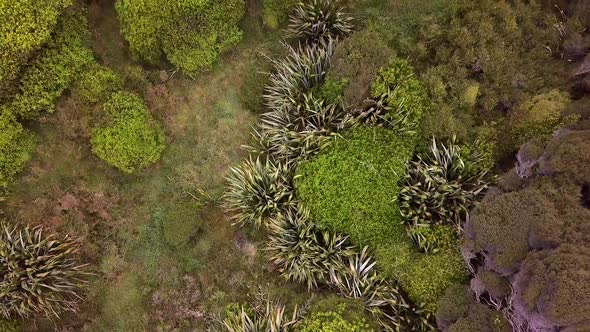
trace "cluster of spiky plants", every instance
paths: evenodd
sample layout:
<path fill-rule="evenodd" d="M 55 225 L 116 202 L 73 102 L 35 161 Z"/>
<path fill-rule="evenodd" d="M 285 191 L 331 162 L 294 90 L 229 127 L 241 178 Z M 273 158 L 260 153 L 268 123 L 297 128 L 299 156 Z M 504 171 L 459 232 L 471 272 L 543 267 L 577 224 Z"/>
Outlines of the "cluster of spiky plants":
<path fill-rule="evenodd" d="M 258 158 L 254 160 L 249 159 L 239 166 L 231 168 L 227 179 L 229 183 L 229 188 L 225 195 L 225 205 L 228 210 L 233 213 L 233 218 L 236 224 L 243 225 L 249 224 L 259 227 L 267 222 L 269 218 L 290 206 L 294 204 L 294 192 L 291 181 L 291 171 L 287 166 L 274 162 L 269 159 L 264 159 Z"/>
<path fill-rule="evenodd" d="M 286 309 L 284 305 L 267 300 L 264 309 L 251 308 L 241 305 L 228 311 L 225 318 L 222 323 L 223 327 L 229 332 L 295 332 L 297 326 L 300 322 L 302 311 L 296 307 L 289 317 L 286 312 Z"/>
<path fill-rule="evenodd" d="M 306 43 L 314 43 L 321 42 L 329 38 L 335 38 L 351 34 L 353 29 L 352 18 L 344 12 L 336 0 L 313 0 L 306 3 L 299 3 L 289 20 L 289 25 L 286 33 L 289 38 L 296 39 Z"/>
<path fill-rule="evenodd" d="M 336 42 L 330 39 L 318 44 L 304 46 L 302 45 L 296 48 L 287 45 L 288 56 L 281 60 L 274 60 L 273 64 L 276 71 L 270 75 L 269 82 L 265 90 L 264 97 L 266 107 L 271 111 L 275 111 L 287 109 L 294 107 L 300 102 L 304 94 L 323 82 L 330 66 L 330 59 L 334 52 Z"/>
<path fill-rule="evenodd" d="M 347 243 L 347 237 L 342 235 L 320 230 L 309 220 L 309 211 L 303 207 L 288 209 L 271 220 L 269 226 L 270 236 L 267 249 L 271 261 L 288 280 L 305 283 L 311 288 L 317 288 L 319 284 L 329 284 L 331 274 L 343 268 L 344 259 L 355 254 L 354 248 Z"/>
<path fill-rule="evenodd" d="M 63 239 L 58 239 L 53 236 L 45 236 L 41 228 L 23 227 L 25 228 L 13 227 L 2 222 L 0 230 L 0 313 L 5 318 L 24 317 L 22 318 L 39 317 L 58 318 L 61 313 L 67 311 L 76 311 L 78 302 L 80 298 L 80 289 L 86 282 L 86 278 L 89 274 L 86 265 L 77 263 L 76 256 L 78 249 L 78 245 L 67 237 Z"/>
<path fill-rule="evenodd" d="M 408 173 L 405 178 L 399 197 L 399 204 L 401 213 L 409 228 L 409 234 L 420 248 L 426 251 L 431 251 L 437 248 L 437 244 L 427 240 L 420 228 L 429 227 L 433 225 L 448 225 L 454 227 L 458 233 L 462 230 L 462 224 L 470 210 L 493 181 L 493 177 L 489 175 L 490 167 L 479 167 L 488 164 L 485 159 L 485 155 L 476 149 L 471 149 L 468 154 L 462 153 L 462 147 L 456 144 L 454 139 L 446 145 L 433 138 L 432 144 L 424 155 L 418 157 L 417 161 L 410 162 L 408 166 Z"/>

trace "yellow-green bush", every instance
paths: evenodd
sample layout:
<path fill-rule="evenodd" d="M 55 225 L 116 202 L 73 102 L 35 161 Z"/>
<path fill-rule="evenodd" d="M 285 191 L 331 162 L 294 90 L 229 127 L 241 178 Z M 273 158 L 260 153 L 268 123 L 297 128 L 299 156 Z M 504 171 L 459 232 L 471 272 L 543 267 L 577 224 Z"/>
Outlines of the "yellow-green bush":
<path fill-rule="evenodd" d="M 355 319 L 345 319 L 344 315 L 346 308 L 346 304 L 340 304 L 328 311 L 313 313 L 310 317 L 303 321 L 299 332 L 374 332 L 361 316 Z"/>
<path fill-rule="evenodd" d="M 80 79 L 74 89 L 74 94 L 76 98 L 84 103 L 90 104 L 107 101 L 112 94 L 122 89 L 123 83 L 120 76 L 109 68 L 98 65 L 89 68 L 82 74 Z"/>
<path fill-rule="evenodd" d="M 60 15 L 68 6 L 72 5 L 73 0 L 47 0 L 43 1 L 29 0 L 0 0 L 0 7 L 0 49 L 0 100 L 8 96 L 12 90 L 11 86 L 18 77 L 22 68 L 39 49 L 50 40 Z"/>
<path fill-rule="evenodd" d="M 210 69 L 216 61 L 219 55 L 233 46 L 241 40 L 242 33 L 238 25 L 245 11 L 244 0 L 203 1 L 199 0 L 176 1 L 160 0 L 117 0 L 116 7 L 122 27 L 122 33 L 129 43 L 132 54 L 137 58 L 150 63 L 157 64 L 164 54 L 169 62 L 186 73 L 191 74 Z"/>
<path fill-rule="evenodd" d="M 8 107 L 17 115 L 23 118 L 36 118 L 42 111 L 53 112 L 56 100 L 64 93 L 77 78 L 85 66 L 94 61 L 92 52 L 86 45 L 86 39 L 88 32 L 86 18 L 79 13 L 73 12 L 60 17 L 54 37 L 48 42 L 47 46 L 23 73 L 18 92 Z"/>
<path fill-rule="evenodd" d="M 330 229 L 350 236 L 354 243 L 368 246 L 374 251 L 377 263 L 385 277 L 399 281 L 401 286 L 415 303 L 425 305 L 428 311 L 433 312 L 438 299 L 450 284 L 463 282 L 467 273 L 462 258 L 457 248 L 442 250 L 435 254 L 422 254 L 416 250 L 404 227 L 396 200 L 399 193 L 398 181 L 404 176 L 406 162 L 413 156 L 414 144 L 412 137 L 397 136 L 394 132 L 381 128 L 369 128 L 363 127 L 344 134 L 342 138 L 336 138 L 332 145 L 310 161 L 301 165 L 297 170 L 296 187 L 299 198 L 310 210 L 313 220 L 321 227 Z"/>
<path fill-rule="evenodd" d="M 14 176 L 23 169 L 25 165 L 30 159 L 35 147 L 35 140 L 33 135 L 23 128 L 21 124 L 17 122 L 13 114 L 4 109 L 0 109 L 0 188 L 7 186 Z"/>
<path fill-rule="evenodd" d="M 565 116 L 564 112 L 571 102 L 569 94 L 556 90 L 551 90 L 550 92 L 538 95 L 526 101 L 517 107 L 510 117 L 510 127 L 515 145 L 519 146 L 534 138 L 547 139 L 557 129 L 569 123 L 575 122 L 578 119 L 576 115 Z"/>
<path fill-rule="evenodd" d="M 273 29 L 277 29 L 286 22 L 291 12 L 295 7 L 299 0 L 263 0 L 263 20 L 265 24 L 269 27 Z"/>
<path fill-rule="evenodd" d="M 155 121 L 146 109 L 142 100 L 133 94 L 122 92 L 114 93 L 108 102 L 103 107 L 109 118 L 108 124 L 93 130 L 91 140 L 93 152 L 102 159 L 125 172 L 130 173 L 154 163 L 159 160 L 165 145 L 165 139 L 163 130 L 160 124 Z"/>

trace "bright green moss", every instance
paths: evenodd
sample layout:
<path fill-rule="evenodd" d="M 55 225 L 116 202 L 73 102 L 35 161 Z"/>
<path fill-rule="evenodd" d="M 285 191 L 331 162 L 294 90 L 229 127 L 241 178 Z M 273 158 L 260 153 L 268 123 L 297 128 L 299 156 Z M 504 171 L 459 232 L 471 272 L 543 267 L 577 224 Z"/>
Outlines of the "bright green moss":
<path fill-rule="evenodd" d="M 189 74 L 194 74 L 200 71 L 211 69 L 220 54 L 233 46 L 241 40 L 242 33 L 238 25 L 245 11 L 244 0 L 205 1 L 199 0 L 176 1 L 158 0 L 117 0 L 116 7 L 122 27 L 122 33 L 129 43 L 132 54 L 137 58 L 154 64 L 159 63 L 163 54 L 176 67 Z"/>
<path fill-rule="evenodd" d="M 398 280 L 413 301 L 424 304 L 428 310 L 434 311 L 438 299 L 449 285 L 464 281 L 466 273 L 460 253 L 455 249 L 442 250 L 438 253 L 426 255 L 418 252 L 407 235 L 395 200 L 399 193 L 398 181 L 405 175 L 405 163 L 412 157 L 414 147 L 413 138 L 406 136 L 399 137 L 391 131 L 380 128 L 366 128 L 362 127 L 344 134 L 342 138 L 336 138 L 332 146 L 310 161 L 300 166 L 297 172 L 296 186 L 298 195 L 304 204 L 309 207 L 314 221 L 320 226 L 349 235 L 354 242 L 361 245 L 368 245 L 375 253 L 375 257 L 380 268 L 386 277 Z"/>
<path fill-rule="evenodd" d="M 135 95 L 123 92 L 114 94 L 103 107 L 110 118 L 110 124 L 106 126 L 97 128 L 93 131 L 91 140 L 93 151 L 102 159 L 125 172 L 131 173 L 158 161 L 165 146 L 165 140 L 163 130 L 159 124 L 148 113 L 142 100 Z"/>
<path fill-rule="evenodd" d="M 123 83 L 121 78 L 113 71 L 109 68 L 97 65 L 90 68 L 83 74 L 74 91 L 77 98 L 82 102 L 90 104 L 107 101 L 113 93 L 122 89 Z"/>
<path fill-rule="evenodd" d="M 30 159 L 35 147 L 35 140 L 34 136 L 23 128 L 21 124 L 17 122 L 14 116 L 9 112 L 4 109 L 0 109 L 0 188 L 7 186 L 14 176 L 23 169 L 25 165 Z"/>

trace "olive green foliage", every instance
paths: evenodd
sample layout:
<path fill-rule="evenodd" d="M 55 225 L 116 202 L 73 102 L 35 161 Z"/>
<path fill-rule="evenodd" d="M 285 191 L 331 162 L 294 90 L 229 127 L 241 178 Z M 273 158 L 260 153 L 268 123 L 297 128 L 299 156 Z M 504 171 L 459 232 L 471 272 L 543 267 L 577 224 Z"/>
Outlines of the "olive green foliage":
<path fill-rule="evenodd" d="M 85 284 L 85 278 L 88 274 L 86 266 L 77 263 L 78 244 L 66 237 L 62 239 L 44 235 L 41 228 L 15 227 L 2 223 L 0 230 L 0 273 L 3 277 L 0 286 L 0 314 L 6 319 L 17 317 L 31 318 L 36 317 L 58 318 L 63 311 L 76 311 L 81 286 Z"/>
<path fill-rule="evenodd" d="M 72 5 L 73 0 L 50 0 L 46 1 L 24 0 L 17 1 L 3 0 L 0 4 L 0 35 L 2 39 L 0 43 L 0 101 L 11 94 L 12 86 L 18 78 L 22 67 L 34 56 L 35 52 L 39 50 L 50 40 L 60 15 L 68 6 Z"/>
<path fill-rule="evenodd" d="M 389 66 L 381 69 L 377 78 L 371 87 L 371 94 L 373 98 L 382 99 L 385 109 L 385 113 L 382 120 L 386 123 L 387 126 L 401 132 L 412 132 L 417 130 L 425 113 L 429 112 L 430 106 L 430 101 L 428 97 L 427 91 L 420 81 L 414 77 L 413 69 L 406 60 L 400 59 L 395 59 L 390 62 Z"/>
<path fill-rule="evenodd" d="M 19 323 L 15 321 L 0 319 L 0 331 L 7 332 L 20 332 L 21 328 Z"/>
<path fill-rule="evenodd" d="M 349 83 L 344 90 L 344 101 L 346 105 L 361 108 L 364 101 L 370 97 L 370 87 L 382 67 L 386 67 L 391 59 L 396 53 L 384 43 L 378 34 L 364 30 L 352 34 L 350 37 L 345 39 L 338 44 L 332 58 L 332 66 L 328 74 L 329 80 L 337 81 L 348 80 Z"/>
<path fill-rule="evenodd" d="M 554 27 L 554 19 L 542 9 L 537 1 L 501 1 L 491 0 L 479 1 L 459 0 L 457 1 L 436 1 L 439 5 L 446 2 L 451 4 L 444 20 L 431 22 L 427 20 L 420 22 L 418 45 L 424 46 L 416 48 L 421 53 L 412 56 L 427 63 L 431 66 L 422 77 L 428 86 L 434 102 L 440 107 L 447 105 L 454 109 L 463 109 L 470 113 L 477 108 L 482 111 L 480 115 L 488 119 L 494 119 L 503 114 L 499 111 L 511 109 L 513 105 L 545 89 L 562 85 L 567 74 L 564 70 L 564 64 L 552 60 L 552 51 L 557 45 L 558 32 Z"/>
<path fill-rule="evenodd" d="M 263 308 L 252 308 L 248 306 L 234 304 L 227 307 L 225 317 L 222 322 L 224 329 L 229 332 L 249 332 L 270 331 L 293 332 L 298 331 L 297 327 L 300 323 L 300 319 L 302 312 L 297 307 L 291 312 L 287 312 L 286 308 L 284 305 L 267 300 Z"/>
<path fill-rule="evenodd" d="M 97 65 L 89 68 L 82 74 L 80 79 L 75 87 L 74 92 L 77 99 L 87 104 L 92 104 L 100 102 L 106 102 L 110 98 L 112 94 L 122 89 L 123 85 L 122 79 L 113 71 L 109 68 Z"/>
<path fill-rule="evenodd" d="M 18 93 L 7 107 L 17 115 L 24 118 L 36 118 L 42 111 L 53 112 L 56 100 L 67 90 L 78 77 L 85 66 L 94 61 L 92 52 L 86 45 L 88 31 L 86 19 L 81 13 L 72 12 L 61 16 L 57 25 L 55 34 L 38 56 L 23 73 Z"/>
<path fill-rule="evenodd" d="M 281 164 L 276 164 L 268 159 L 264 160 L 259 158 L 255 160 L 249 159 L 239 166 L 231 168 L 227 178 L 229 184 L 229 188 L 225 195 L 225 205 L 228 211 L 234 214 L 233 218 L 236 224 L 243 225 L 254 225 L 256 228 L 267 224 L 270 218 L 286 208 L 295 204 L 290 172 L 289 168 Z"/>
<path fill-rule="evenodd" d="M 33 135 L 22 127 L 22 125 L 16 121 L 15 117 L 8 111 L 0 108 L 0 188 L 7 186 L 15 175 L 23 169 L 26 163 L 30 160 L 35 147 L 35 139 Z"/>
<path fill-rule="evenodd" d="M 298 0 L 263 0 L 263 20 L 265 24 L 272 29 L 277 29 L 283 24 L 287 22 L 288 17 L 292 12 L 296 6 L 300 1 Z"/>
<path fill-rule="evenodd" d="M 112 95 L 111 99 L 103 106 L 108 118 L 108 124 L 94 129 L 91 138 L 93 152 L 103 160 L 127 173 L 131 173 L 158 161 L 165 146 L 165 139 L 162 127 L 152 117 L 146 109 L 142 99 L 130 93 L 119 92 Z"/>
<path fill-rule="evenodd" d="M 564 113 L 570 103 L 570 98 L 568 94 L 557 90 L 552 90 L 550 92 L 536 96 L 520 104 L 510 116 L 510 127 L 513 133 L 513 139 L 517 147 L 534 138 L 548 139 L 553 132 L 559 128 L 569 123 L 575 122 L 578 118 L 574 115 L 566 116 Z"/>
<path fill-rule="evenodd" d="M 489 174 L 493 161 L 485 151 L 486 146 L 478 142 L 464 149 L 453 141 L 445 145 L 433 138 L 432 144 L 425 154 L 418 156 L 418 160 L 408 164 L 408 173 L 404 179 L 399 198 L 400 210 L 404 221 L 408 226 L 408 232 L 419 248 L 427 252 L 434 251 L 439 248 L 438 239 L 442 247 L 448 246 L 449 238 L 444 228 L 428 229 L 435 225 L 444 225 L 453 227 L 459 235 L 466 216 L 476 203 L 483 195 L 493 179 Z M 434 236 L 433 232 L 442 236 Z"/>
<path fill-rule="evenodd" d="M 306 283 L 309 288 L 315 288 L 320 284 L 327 284 L 335 270 L 343 269 L 343 260 L 356 253 L 354 248 L 347 243 L 347 237 L 326 231 L 319 230 L 309 219 L 309 211 L 301 206 L 296 208 L 289 208 L 270 220 L 269 227 L 270 235 L 267 248 L 271 262 L 277 266 L 285 278 L 298 282 Z"/>
<path fill-rule="evenodd" d="M 449 325 L 466 316 L 469 312 L 470 308 L 474 303 L 474 298 L 467 286 L 463 285 L 451 285 L 445 292 L 439 301 L 436 312 L 437 327 L 442 330 L 446 330 Z"/>
<path fill-rule="evenodd" d="M 166 243 L 174 247 L 180 247 L 186 245 L 192 237 L 196 236 L 201 226 L 202 222 L 198 213 L 201 206 L 197 203 L 192 201 L 178 202 L 172 209 L 166 210 L 162 217 L 162 231 L 163 237 Z"/>
<path fill-rule="evenodd" d="M 414 144 L 410 138 L 399 137 L 389 130 L 378 128 L 357 128 L 336 138 L 331 146 L 310 161 L 301 165 L 297 171 L 296 187 L 299 198 L 310 210 L 311 216 L 318 225 L 350 236 L 353 242 L 368 246 L 375 251 L 375 258 L 385 277 L 398 280 L 411 299 L 419 305 L 424 304 L 429 312 L 435 309 L 438 298 L 451 283 L 464 281 L 465 271 L 458 249 L 442 250 L 436 254 L 421 254 L 414 250 L 412 241 L 407 237 L 399 210 L 395 200 L 399 193 L 398 181 L 405 175 L 405 165 L 413 153 Z"/>
<path fill-rule="evenodd" d="M 306 3 L 300 2 L 290 16 L 288 29 L 286 31 L 287 37 L 307 43 L 315 43 L 323 41 L 327 39 L 343 37 L 349 35 L 353 30 L 352 18 L 342 11 L 342 7 L 338 4 L 336 0 L 312 0 Z"/>
<path fill-rule="evenodd" d="M 363 321 L 370 330 L 379 330 L 379 325 L 374 316 L 371 316 L 369 312 L 365 308 L 364 302 L 360 299 L 351 299 L 336 295 L 332 295 L 324 297 L 318 298 L 310 303 L 310 304 L 306 309 L 306 318 L 307 318 L 316 313 L 332 312 L 341 308 L 339 315 L 346 321 L 350 322 L 357 321 Z"/>
<path fill-rule="evenodd" d="M 471 306 L 470 310 L 466 317 L 461 318 L 449 327 L 448 332 L 469 332 L 473 331 L 492 332 L 509 332 L 513 331 L 511 325 L 501 313 L 480 304 L 476 304 Z"/>
<path fill-rule="evenodd" d="M 513 310 L 514 320 L 528 324 L 533 328 L 562 328 L 577 329 L 588 320 L 589 304 L 589 291 L 587 286 L 589 265 L 587 255 L 590 238 L 590 216 L 587 181 L 590 175 L 587 166 L 590 161 L 590 130 L 580 128 L 580 130 L 563 130 L 554 135 L 538 162 L 538 174 L 521 181 L 521 185 L 491 191 L 476 208 L 466 227 L 469 231 L 462 251 L 469 258 L 479 255 L 487 264 L 473 267 L 510 279 L 512 291 L 508 299 L 519 310 Z M 497 292 L 497 283 L 483 280 L 479 291 L 503 295 L 507 292 Z"/>
<path fill-rule="evenodd" d="M 370 332 L 374 331 L 362 318 L 354 320 L 348 320 L 343 317 L 346 308 L 346 304 L 340 304 L 331 311 L 313 313 L 310 317 L 303 321 L 300 331 L 303 332 Z"/>
<path fill-rule="evenodd" d="M 233 0 L 211 1 L 191 0 L 182 2 L 162 0 L 148 0 L 144 1 L 126 0 L 117 0 L 116 7 L 122 27 L 122 33 L 129 43 L 132 54 L 136 57 L 147 62 L 157 64 L 163 55 L 175 66 L 188 74 L 195 74 L 203 70 L 211 69 L 221 53 L 225 52 L 241 40 L 242 32 L 239 28 L 238 24 L 245 12 L 244 0 Z"/>

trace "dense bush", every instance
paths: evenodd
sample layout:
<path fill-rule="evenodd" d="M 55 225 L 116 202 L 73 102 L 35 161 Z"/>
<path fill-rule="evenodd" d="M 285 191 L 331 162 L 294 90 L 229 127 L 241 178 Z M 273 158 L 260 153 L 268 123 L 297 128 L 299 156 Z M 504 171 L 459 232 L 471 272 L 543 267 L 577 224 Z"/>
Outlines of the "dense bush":
<path fill-rule="evenodd" d="M 4 318 L 25 317 L 44 317 L 55 318 L 65 311 L 75 311 L 79 297 L 79 288 L 85 283 L 84 279 L 88 273 L 85 266 L 77 263 L 78 244 L 67 238 L 61 239 L 51 236 L 45 236 L 41 228 L 18 228 L 2 223 L 0 230 L 0 275 L 2 276 L 0 284 L 0 313 Z"/>
<path fill-rule="evenodd" d="M 386 67 L 395 54 L 381 39 L 379 35 L 368 31 L 360 31 L 353 34 L 338 44 L 332 58 L 332 67 L 328 74 L 329 80 L 338 81 L 347 80 L 349 83 L 344 90 L 344 101 L 346 105 L 361 108 L 364 101 L 370 97 L 370 86 L 377 76 L 382 67 Z"/>
<path fill-rule="evenodd" d="M 122 33 L 129 43 L 132 52 L 134 56 L 150 63 L 158 63 L 163 55 L 176 67 L 189 74 L 194 74 L 200 71 L 210 69 L 220 55 L 240 41 L 242 34 L 238 24 L 245 12 L 244 1 L 240 0 L 206 1 L 192 0 L 182 2 L 161 0 L 136 1 L 130 0 L 117 0 L 116 7 L 122 27 Z"/>
<path fill-rule="evenodd" d="M 142 100 L 135 95 L 123 92 L 119 92 L 112 95 L 111 99 L 103 107 L 109 120 L 107 125 L 94 129 L 91 138 L 93 152 L 103 160 L 125 172 L 130 173 L 145 167 L 158 161 L 165 146 L 165 139 L 163 129 L 152 117 L 146 109 Z"/>
<path fill-rule="evenodd" d="M 553 132 L 567 124 L 573 122 L 577 119 L 574 115 L 567 116 L 564 114 L 570 102 L 570 98 L 568 94 L 557 90 L 552 90 L 550 92 L 536 96 L 520 104 L 510 116 L 510 126 L 515 144 L 517 147 L 534 138 L 548 139 Z"/>
<path fill-rule="evenodd" d="M 421 82 L 414 77 L 413 69 L 406 60 L 400 59 L 395 59 L 390 62 L 389 66 L 381 69 L 377 78 L 371 87 L 371 94 L 374 99 L 382 99 L 386 111 L 383 116 L 383 120 L 387 126 L 401 132 L 409 131 L 410 132 L 416 131 L 420 125 L 422 118 L 430 109 L 430 101 L 428 97 L 427 92 Z"/>
<path fill-rule="evenodd" d="M 344 92 L 350 82 L 348 79 L 335 80 L 331 78 L 327 78 L 324 83 L 316 87 L 312 90 L 314 95 L 319 99 L 324 101 L 328 104 L 338 104 L 343 102 Z"/>
<path fill-rule="evenodd" d="M 176 248 L 182 247 L 188 243 L 190 239 L 196 235 L 201 226 L 202 222 L 198 213 L 200 206 L 199 204 L 191 201 L 183 201 L 176 204 L 171 208 L 165 211 L 162 217 L 162 231 L 163 237 L 166 243 Z"/>
<path fill-rule="evenodd" d="M 530 158 L 537 168 L 525 179 L 520 179 L 519 185 L 507 186 L 491 191 L 474 211 L 465 228 L 466 239 L 463 251 L 469 262 L 476 268 L 498 276 L 509 278 L 513 292 L 506 297 L 505 291 L 497 292 L 497 282 L 483 280 L 472 284 L 479 293 L 495 294 L 497 303 L 508 303 L 500 309 L 510 313 L 509 318 L 514 326 L 527 327 L 533 330 L 572 329 L 587 327 L 590 294 L 588 288 L 579 286 L 588 284 L 589 266 L 587 253 L 590 240 L 590 213 L 587 193 L 589 174 L 587 165 L 590 161 L 590 130 L 559 130 L 540 157 L 536 156 Z"/>
<path fill-rule="evenodd" d="M 92 52 L 86 45 L 88 31 L 86 19 L 82 14 L 73 12 L 60 17 L 54 37 L 48 42 L 47 46 L 23 73 L 18 92 L 8 107 L 17 115 L 24 118 L 35 118 L 43 111 L 53 112 L 56 100 L 65 92 L 78 77 L 84 67 L 94 60 Z"/>
<path fill-rule="evenodd" d="M 6 332 L 21 332 L 22 330 L 19 323 L 15 321 L 0 319 L 0 330 Z"/>
<path fill-rule="evenodd" d="M 291 176 L 289 168 L 283 165 L 274 163 L 268 159 L 262 160 L 259 158 L 254 161 L 250 159 L 237 167 L 232 167 L 227 178 L 229 185 L 228 191 L 225 195 L 227 210 L 234 213 L 233 218 L 238 225 L 252 225 L 259 227 L 268 223 L 269 219 L 281 211 L 295 204 L 293 188 L 291 182 Z"/>
<path fill-rule="evenodd" d="M 23 169 L 25 165 L 30 159 L 35 147 L 35 140 L 33 135 L 23 128 L 21 124 L 17 122 L 15 117 L 9 111 L 0 108 L 0 188 L 6 187 L 15 175 Z"/>
<path fill-rule="evenodd" d="M 308 3 L 300 2 L 295 9 L 294 13 L 290 16 L 288 29 L 285 31 L 288 37 L 294 39 L 310 44 L 326 41 L 328 39 L 341 37 L 349 35 L 352 31 L 352 18 L 343 12 L 341 7 L 336 0 L 312 0 Z"/>
<path fill-rule="evenodd" d="M 284 24 L 287 20 L 289 15 L 295 7 L 300 1 L 298 0 L 263 0 L 263 20 L 265 24 L 269 27 L 273 29 L 278 29 L 280 25 Z"/>
<path fill-rule="evenodd" d="M 303 321 L 300 330 L 302 332 L 369 332 L 373 331 L 362 317 L 352 320 L 348 320 L 343 317 L 346 308 L 346 304 L 341 304 L 329 311 L 321 312 L 315 312 L 310 317 Z"/>
<path fill-rule="evenodd" d="M 350 236 L 353 241 L 362 245 L 367 245 L 375 252 L 377 263 L 384 273 L 385 277 L 399 281 L 402 287 L 417 304 L 424 304 L 431 312 L 435 308 L 437 299 L 451 283 L 464 281 L 465 273 L 461 257 L 456 249 L 442 251 L 436 254 L 426 255 L 415 252 L 411 240 L 407 237 L 395 199 L 399 193 L 398 181 L 405 175 L 405 165 L 413 153 L 414 144 L 411 139 L 400 137 L 385 129 L 375 128 L 358 128 L 337 138 L 331 146 L 310 161 L 301 165 L 297 172 L 296 185 L 297 193 L 302 201 L 310 210 L 312 218 L 318 225 Z"/>
<path fill-rule="evenodd" d="M 13 87 L 23 66 L 50 40 L 60 15 L 68 6 L 72 5 L 73 0 L 50 0 L 46 1 L 24 0 L 19 1 L 4 0 L 0 2 L 0 35 L 3 36 L 0 45 L 0 102 L 14 92 Z"/>
<path fill-rule="evenodd" d="M 336 310 L 340 311 L 339 315 L 346 321 L 352 322 L 355 321 L 362 321 L 366 323 L 371 330 L 379 330 L 379 325 L 365 308 L 363 301 L 359 299 L 351 299 L 336 295 L 330 295 L 330 296 L 319 298 L 311 303 L 306 309 L 306 316 L 308 317 L 316 313 L 330 312 Z"/>
<path fill-rule="evenodd" d="M 471 147 L 461 147 L 453 141 L 446 145 L 433 138 L 432 144 L 426 152 L 408 165 L 408 173 L 404 179 L 399 197 L 400 210 L 404 221 L 409 226 L 409 234 L 417 245 L 424 251 L 432 251 L 439 248 L 438 239 L 442 243 L 448 243 L 448 237 L 442 228 L 428 229 L 434 226 L 439 225 L 452 226 L 459 235 L 466 217 L 477 201 L 482 197 L 493 179 L 489 174 L 493 161 L 489 154 L 485 150 L 485 145 L 477 142 Z M 438 233 L 442 232 L 441 236 L 432 236 L 433 231 Z"/>
<path fill-rule="evenodd" d="M 84 103 L 91 104 L 101 102 L 106 102 L 112 94 L 122 89 L 123 85 L 122 79 L 113 71 L 109 68 L 97 65 L 89 68 L 82 74 L 80 79 L 75 88 L 74 93 L 78 100 L 82 101 Z"/>

